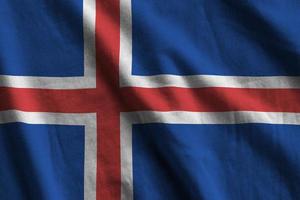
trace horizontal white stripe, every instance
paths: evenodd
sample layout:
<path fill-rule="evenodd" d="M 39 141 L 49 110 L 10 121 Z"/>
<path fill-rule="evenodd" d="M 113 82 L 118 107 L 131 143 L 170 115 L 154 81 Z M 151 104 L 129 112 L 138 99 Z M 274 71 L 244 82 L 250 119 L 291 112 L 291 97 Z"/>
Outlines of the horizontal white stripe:
<path fill-rule="evenodd" d="M 150 88 L 171 87 L 193 88 L 214 87 L 218 87 L 241 88 L 300 88 L 300 77 L 280 76 L 253 77 L 245 76 L 229 76 L 207 75 L 194 75 L 188 76 L 166 75 L 144 76 L 139 76 L 123 73 L 121 76 L 120 83 L 122 87 L 127 87 L 131 86 L 140 87 Z"/>
<path fill-rule="evenodd" d="M 277 124 L 296 125 L 300 125 L 300 113 L 290 113 L 268 112 L 255 112 L 249 111 L 227 112 L 185 112 L 181 111 L 165 112 L 156 112 L 147 111 L 143 112 L 135 112 L 121 113 L 121 182 L 122 180 L 121 189 L 121 200 L 133 200 L 133 188 L 132 143 L 132 124 L 160 123 L 171 124 L 235 124 L 256 123 Z"/>
<path fill-rule="evenodd" d="M 29 124 L 46 124 L 67 125 L 87 125 L 89 124 L 89 120 L 94 118 L 95 118 L 94 114 L 87 113 L 81 114 L 75 114 L 57 113 L 35 112 L 27 112 L 15 110 L 9 110 L 7 111 L 1 111 L 0 114 L 0 124 L 6 123 L 17 122 L 21 122 Z"/>
<path fill-rule="evenodd" d="M 26 112 L 14 110 L 10 110 L 8 111 L 0 111 L 0 124 L 10 123 L 17 122 L 21 122 L 29 124 L 44 124 L 67 125 L 83 125 L 85 128 L 85 146 L 84 169 L 84 200 L 96 200 L 96 177 L 97 143 L 96 113 L 73 114 L 57 113 L 48 113 L 30 112 Z"/>
<path fill-rule="evenodd" d="M 282 124 L 287 124 L 296 125 L 300 124 L 300 113 L 294 113 L 272 112 L 264 112 L 246 111 L 224 112 L 187 112 L 183 111 L 161 112 L 157 112 L 145 111 L 143 112 L 134 112 L 122 113 L 122 117 L 124 118 L 132 124 L 139 123 L 163 123 L 186 124 L 232 124 L 255 123 Z"/>
<path fill-rule="evenodd" d="M 96 86 L 96 79 L 92 76 L 86 75 L 83 77 L 66 77 L 62 78 L 52 77 L 38 77 L 12 76 L 0 75 L 0 86 L 4 87 L 21 88 L 31 88 L 52 89 L 72 89 L 91 88 L 95 88 Z"/>

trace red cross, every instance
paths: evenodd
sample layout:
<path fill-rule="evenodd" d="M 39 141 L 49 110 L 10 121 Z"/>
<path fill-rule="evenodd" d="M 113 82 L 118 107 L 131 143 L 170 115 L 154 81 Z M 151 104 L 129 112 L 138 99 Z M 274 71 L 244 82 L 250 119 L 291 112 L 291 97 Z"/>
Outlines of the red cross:
<path fill-rule="evenodd" d="M 96 19 L 96 42 L 97 64 L 97 87 L 93 89 L 69 90 L 26 89 L 4 88 L 0 88 L 0 110 L 6 110 L 13 109 L 25 111 L 42 112 L 80 113 L 93 112 L 97 113 L 98 152 L 97 171 L 97 199 L 106 200 L 120 200 L 120 129 L 119 124 L 120 112 L 153 110 L 158 111 L 172 111 L 176 110 L 187 111 L 236 111 L 240 110 L 249 111 L 296 112 L 300 112 L 300 90 L 292 89 L 288 90 L 280 89 L 243 89 L 221 88 L 196 88 L 192 89 L 186 88 L 176 88 L 172 87 L 156 89 L 150 89 L 131 87 L 119 88 L 119 45 L 120 41 L 119 20 L 119 0 L 97 0 L 96 7 L 97 12 Z"/>

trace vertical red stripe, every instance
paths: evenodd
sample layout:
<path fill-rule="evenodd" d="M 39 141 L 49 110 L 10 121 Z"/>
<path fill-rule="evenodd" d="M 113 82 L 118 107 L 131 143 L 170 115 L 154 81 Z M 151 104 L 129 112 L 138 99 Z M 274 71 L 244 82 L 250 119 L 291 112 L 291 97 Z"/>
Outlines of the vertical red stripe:
<path fill-rule="evenodd" d="M 97 0 L 96 9 L 97 13 L 96 18 L 96 41 L 97 63 L 97 90 L 100 94 L 97 96 L 98 106 L 98 158 L 97 181 L 97 200 L 120 200 L 120 136 L 119 117 L 120 113 L 119 96 L 119 71 L 118 67 L 119 59 L 120 11 L 119 4 L 119 0 Z"/>

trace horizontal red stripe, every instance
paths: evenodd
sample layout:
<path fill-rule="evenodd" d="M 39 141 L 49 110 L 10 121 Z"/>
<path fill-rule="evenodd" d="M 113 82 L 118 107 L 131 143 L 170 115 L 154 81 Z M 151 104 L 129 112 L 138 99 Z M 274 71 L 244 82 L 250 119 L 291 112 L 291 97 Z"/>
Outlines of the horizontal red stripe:
<path fill-rule="evenodd" d="M 204 112 L 215 111 L 234 111 L 243 110 L 247 111 L 286 112 L 300 112 L 300 89 L 244 89 L 222 88 L 209 88 L 193 89 L 175 88 L 169 87 L 171 88 L 150 89 L 142 88 L 125 88 L 121 89 L 121 96 L 123 103 L 122 111 L 135 111 L 144 110 L 167 111 L 175 110 L 192 111 L 200 111 Z"/>
<path fill-rule="evenodd" d="M 163 88 L 157 89 L 135 88 L 120 88 L 120 94 L 114 90 L 108 91 L 110 89 L 109 85 L 104 88 L 103 86 L 97 89 L 83 90 L 48 90 L 24 89 L 0 88 L 0 110 L 16 109 L 25 111 L 46 112 L 93 112 L 107 106 L 108 102 L 120 103 L 123 111 L 155 110 L 160 111 L 178 110 L 195 111 L 229 111 L 238 110 L 261 111 L 284 112 L 300 112 L 300 89 L 243 89 L 221 88 L 188 89 L 180 88 Z M 98 89 L 107 91 L 106 95 Z M 110 97 L 105 99 L 104 95 Z M 118 102 L 120 97 L 122 101 Z"/>
<path fill-rule="evenodd" d="M 97 94 L 95 90 L 51 90 L 29 89 L 0 88 L 0 110 L 8 110 L 13 109 L 26 111 L 37 112 L 65 112 L 69 113 L 86 112 L 95 112 L 97 103 Z"/>

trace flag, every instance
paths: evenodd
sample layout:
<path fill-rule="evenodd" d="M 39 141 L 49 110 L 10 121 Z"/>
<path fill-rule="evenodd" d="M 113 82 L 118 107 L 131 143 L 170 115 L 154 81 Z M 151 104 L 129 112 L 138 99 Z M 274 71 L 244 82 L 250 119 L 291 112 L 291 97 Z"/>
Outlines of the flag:
<path fill-rule="evenodd" d="M 0 0 L 0 196 L 0 200 L 162 200 L 207 200 L 300 199 L 300 42 L 300 2 L 293 0 L 286 1 L 210 0 L 42 0 L 20 1 L 16 0 Z"/>

